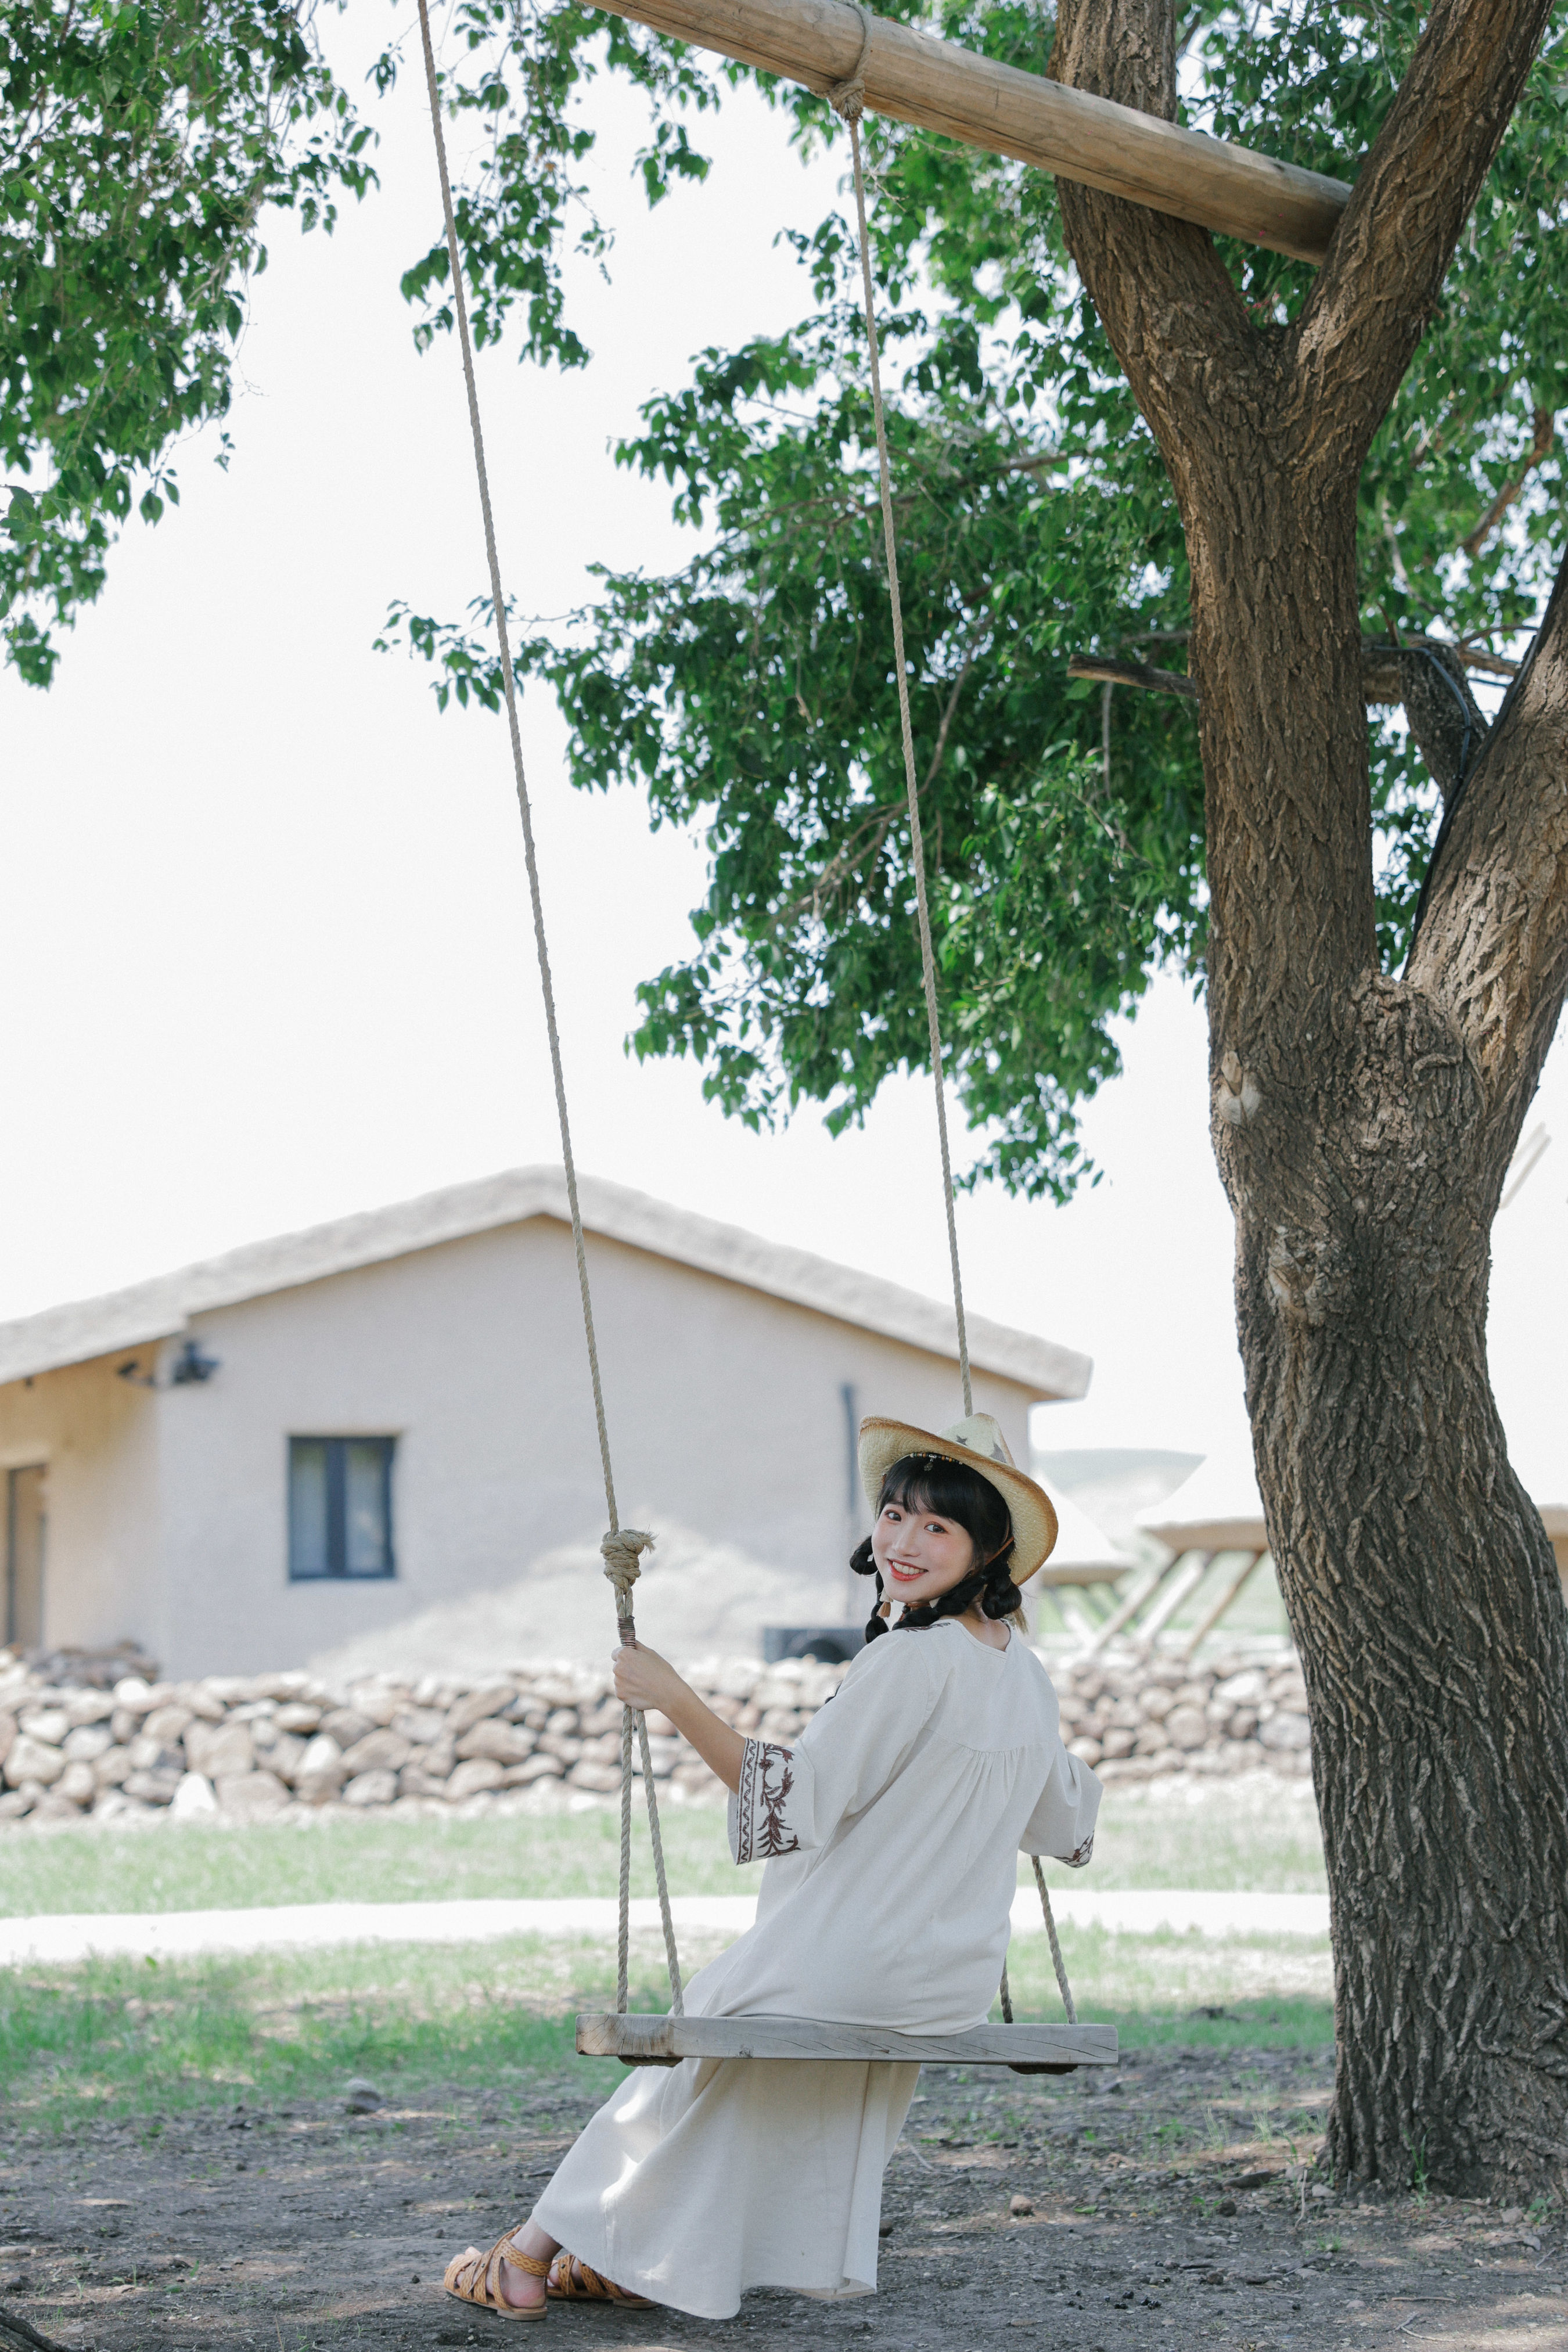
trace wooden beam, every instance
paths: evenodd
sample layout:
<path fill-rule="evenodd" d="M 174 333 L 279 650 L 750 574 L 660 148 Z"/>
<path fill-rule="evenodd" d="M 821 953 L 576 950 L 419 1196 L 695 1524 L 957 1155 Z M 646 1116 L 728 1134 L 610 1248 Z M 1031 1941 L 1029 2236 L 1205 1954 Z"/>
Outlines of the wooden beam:
<path fill-rule="evenodd" d="M 1173 1554 L 1170 1559 L 1159 1566 L 1147 1570 L 1142 1577 L 1135 1576 L 1119 1605 L 1098 1630 L 1089 1646 L 1090 1654 L 1104 1648 L 1152 1598 L 1178 1565 L 1179 1556 Z"/>
<path fill-rule="evenodd" d="M 1058 1570 L 1047 1566 L 1036 1572 L 1030 1582 L 1034 1589 L 1083 1589 L 1092 1586 L 1118 1584 L 1126 1575 L 1131 1561 L 1125 1561 L 1119 1565 L 1107 1562 L 1089 1565 L 1067 1565 Z"/>
<path fill-rule="evenodd" d="M 1134 1628 L 1133 1638 L 1141 1646 L 1152 1646 L 1158 1633 L 1192 1594 L 1205 1575 L 1212 1558 L 1212 1553 L 1202 1551 L 1180 1556 L 1184 1562 L 1163 1589 L 1140 1624 Z"/>
<path fill-rule="evenodd" d="M 984 58 L 889 20 L 872 16 L 864 78 L 868 108 L 1295 258 L 1321 264 L 1351 192 L 1346 184 Z M 862 47 L 862 18 L 849 0 L 602 0 L 613 13 L 823 93 L 853 73 Z"/>
<path fill-rule="evenodd" d="M 632 2063 L 673 2063 L 685 2057 L 797 2060 L 885 2061 L 992 2065 L 1112 2066 L 1118 2063 L 1117 2029 L 1101 2025 L 1032 2024 L 988 2025 L 964 2032 L 932 2035 L 773 2015 L 685 2017 L 656 2013 L 594 2013 L 576 2017 L 576 2048 L 581 2054 L 619 2057 Z"/>

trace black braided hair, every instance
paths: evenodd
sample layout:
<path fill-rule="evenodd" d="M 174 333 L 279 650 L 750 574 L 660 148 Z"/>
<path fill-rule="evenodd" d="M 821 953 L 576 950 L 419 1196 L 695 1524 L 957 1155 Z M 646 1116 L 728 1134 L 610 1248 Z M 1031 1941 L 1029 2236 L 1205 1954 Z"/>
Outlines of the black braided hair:
<path fill-rule="evenodd" d="M 984 1615 L 994 1622 L 1012 1617 L 1022 1609 L 1022 1596 L 1010 1573 L 1015 1547 L 1011 1517 L 999 1489 L 966 1464 L 930 1454 L 902 1456 L 886 1472 L 877 1507 L 877 1517 L 890 1503 L 952 1520 L 972 1536 L 975 1562 L 968 1573 L 933 1602 L 904 1610 L 896 1631 L 922 1630 L 946 1617 L 962 1615 L 977 1601 Z M 878 1600 L 865 1628 L 868 1643 L 890 1630 L 879 1612 L 884 1590 L 868 1536 L 851 1555 L 849 1564 L 854 1573 L 874 1577 Z"/>

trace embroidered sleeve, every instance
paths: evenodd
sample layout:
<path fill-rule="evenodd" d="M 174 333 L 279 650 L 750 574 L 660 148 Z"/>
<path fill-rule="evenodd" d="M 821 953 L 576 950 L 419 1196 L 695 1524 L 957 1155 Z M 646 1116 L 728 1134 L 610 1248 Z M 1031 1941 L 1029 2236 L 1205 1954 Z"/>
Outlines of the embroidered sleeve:
<path fill-rule="evenodd" d="M 1023 1852 L 1058 1859 L 1074 1867 L 1085 1867 L 1091 1856 L 1102 1785 L 1085 1762 L 1058 1745 L 1051 1772 L 1020 1842 Z"/>
<path fill-rule="evenodd" d="M 814 1853 L 827 1845 L 845 1819 L 866 1810 L 902 1770 L 928 1728 L 942 1669 L 939 1644 L 921 1639 L 875 1643 L 853 1661 L 833 1706 L 819 1708 L 791 1748 L 755 1739 L 744 1740 L 738 1786 L 729 1805 L 731 1848 L 737 1863 Z M 1073 1843 L 1090 1824 L 1086 1820 L 1074 1832 Z"/>
<path fill-rule="evenodd" d="M 788 1820 L 790 1801 L 795 1784 L 794 1752 L 786 1747 L 749 1739 L 744 1742 L 739 1785 L 730 1805 L 731 1850 L 737 1865 L 799 1851 L 801 1840 Z"/>

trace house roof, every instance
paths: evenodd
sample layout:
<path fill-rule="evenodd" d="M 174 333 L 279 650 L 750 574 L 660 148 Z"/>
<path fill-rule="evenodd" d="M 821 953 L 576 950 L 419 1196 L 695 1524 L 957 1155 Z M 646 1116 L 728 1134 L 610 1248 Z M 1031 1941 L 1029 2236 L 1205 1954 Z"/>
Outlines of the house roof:
<path fill-rule="evenodd" d="M 1251 1462 L 1238 1450 L 1207 1456 L 1184 1484 L 1163 1500 L 1139 1512 L 1134 1524 L 1177 1553 L 1191 1550 L 1264 1550 L 1268 1541 L 1262 1506 Z"/>
<path fill-rule="evenodd" d="M 128 1288 L 0 1325 L 0 1384 L 182 1335 L 198 1315 L 538 1217 L 570 1223 L 564 1180 L 560 1168 L 533 1165 L 246 1246 Z M 581 1177 L 579 1191 L 584 1230 L 947 1358 L 957 1352 L 951 1308 L 868 1274 L 762 1238 L 610 1182 Z M 979 1317 L 968 1318 L 970 1354 L 976 1368 L 1017 1381 L 1043 1401 L 1080 1397 L 1088 1391 L 1093 1360 L 1080 1353 Z"/>

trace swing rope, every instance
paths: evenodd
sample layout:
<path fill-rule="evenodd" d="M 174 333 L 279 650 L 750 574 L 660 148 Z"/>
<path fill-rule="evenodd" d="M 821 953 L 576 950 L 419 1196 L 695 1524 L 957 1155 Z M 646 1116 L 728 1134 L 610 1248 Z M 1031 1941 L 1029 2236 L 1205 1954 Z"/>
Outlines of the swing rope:
<path fill-rule="evenodd" d="M 828 100 L 850 132 L 888 578 L 922 972 L 964 1413 L 973 1413 L 972 1384 L 943 1081 L 942 1052 L 904 640 L 889 453 L 881 385 L 859 131 L 865 100 L 864 73 L 871 38 L 871 18 L 856 1 L 862 24 L 862 47 L 851 76 L 829 89 Z"/>
<path fill-rule="evenodd" d="M 429 103 L 578 1278 L 609 1529 L 601 1545 L 606 1578 L 613 1583 L 619 1632 L 626 1646 L 636 1645 L 631 1591 L 655 1538 L 645 1530 L 620 1528 L 569 1118 L 566 1087 L 427 0 L 417 1 Z M 871 39 L 871 17 L 855 0 L 863 27 L 860 53 L 852 74 L 827 94 L 850 133 L 921 964 L 965 1416 L 973 1409 L 942 1072 L 939 1007 L 910 706 L 886 425 L 880 373 L 858 124 L 864 108 L 864 70 Z M 629 1990 L 630 1826 L 636 1723 L 674 2013 L 683 2014 L 682 1993 L 646 1716 L 628 1706 L 623 1708 L 617 1992 L 617 2012 L 626 2014 Z M 1077 2021 L 1046 1885 L 1037 1857 L 1034 1866 L 1055 1969 L 1069 2022 Z M 1005 1969 L 1001 1991 L 1005 2018 L 1011 2023 L 1011 2005 Z"/>
<path fill-rule="evenodd" d="M 557 1112 L 609 1528 L 601 1547 L 614 1593 L 622 1644 L 637 1646 L 630 1591 L 639 1573 L 639 1555 L 655 1542 L 651 1533 L 620 1528 L 571 1133 L 568 1106 L 506 614 L 447 161 L 427 0 L 418 0 L 423 52 L 489 577 Z M 645 1715 L 628 1706 L 623 1709 L 617 2011 L 626 2013 L 628 1999 L 630 1853 L 634 1717 L 640 1748 L 657 1883 L 674 2012 L 683 2014 L 683 1998 Z"/>
<path fill-rule="evenodd" d="M 945 1102 L 935 960 L 931 935 L 904 639 L 889 458 L 886 427 L 859 129 L 865 103 L 865 70 L 872 37 L 872 18 L 859 0 L 854 0 L 862 26 L 861 48 L 850 76 L 827 89 L 828 101 L 849 130 L 882 517 L 921 960 L 963 1401 L 965 1417 L 973 1413 L 972 1387 Z M 1076 2024 L 1077 2015 L 1041 1864 L 1034 1856 L 1034 1871 L 1059 1990 L 1069 2023 Z M 1013 2022 L 1009 1984 L 1005 1963 L 999 1993 L 1005 2023 Z"/>

